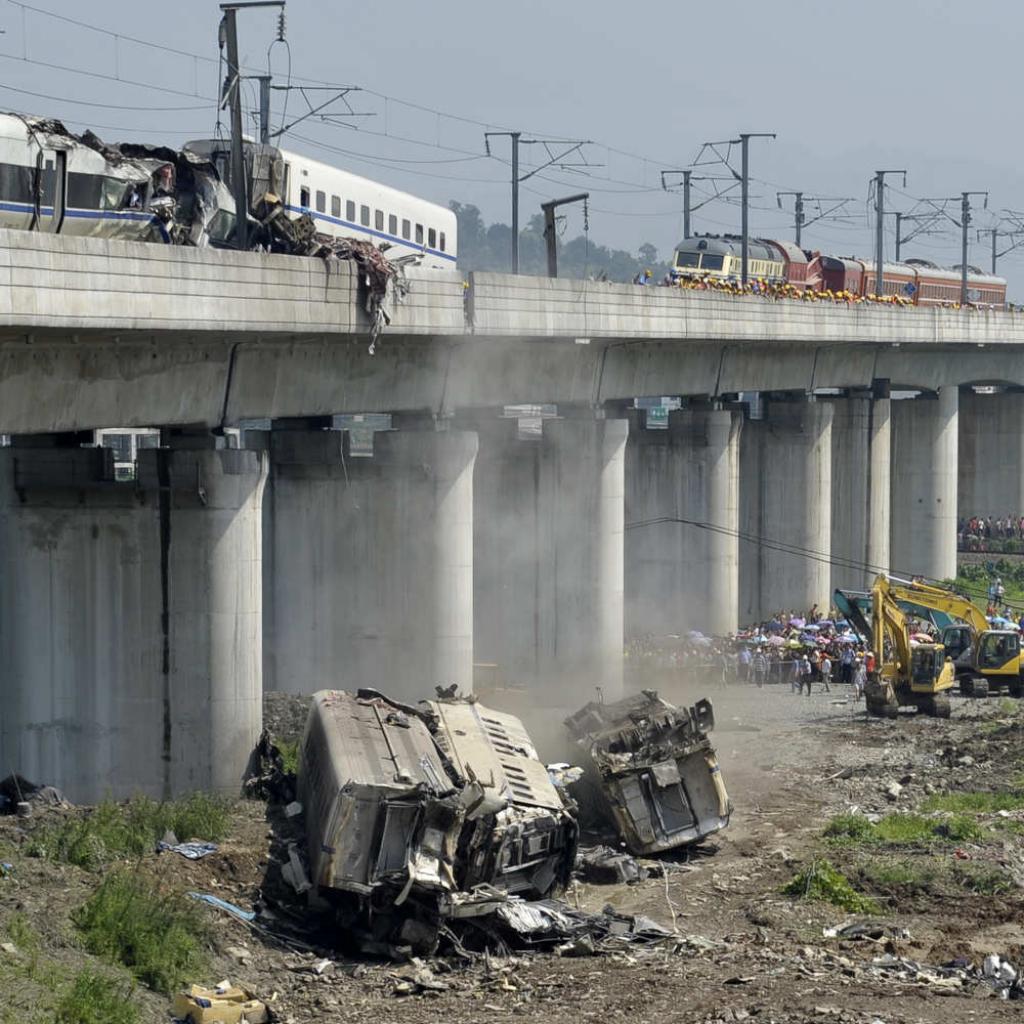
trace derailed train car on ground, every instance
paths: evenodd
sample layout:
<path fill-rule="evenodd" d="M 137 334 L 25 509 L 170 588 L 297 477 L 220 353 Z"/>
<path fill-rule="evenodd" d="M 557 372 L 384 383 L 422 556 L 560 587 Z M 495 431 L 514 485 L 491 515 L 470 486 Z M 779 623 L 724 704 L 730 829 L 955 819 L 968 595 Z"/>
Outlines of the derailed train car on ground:
<path fill-rule="evenodd" d="M 365 940 L 428 946 L 440 920 L 492 911 L 496 893 L 540 900 L 564 888 L 575 861 L 578 828 L 518 720 L 468 700 L 437 700 L 415 707 L 395 702 L 373 690 L 322 691 L 314 695 L 300 749 L 298 788 L 305 814 L 311 879 L 319 894 L 337 906 L 342 924 Z"/>
<path fill-rule="evenodd" d="M 731 806 L 714 749 L 707 734 L 714 726 L 713 709 L 706 699 L 688 708 L 674 707 L 649 690 L 611 704 L 591 702 L 565 721 L 569 733 L 592 760 L 587 776 L 578 784 L 589 789 L 589 802 L 583 793 L 580 800 L 609 810 L 629 851 L 638 856 L 658 853 L 698 841 L 724 828 L 729 822 Z"/>

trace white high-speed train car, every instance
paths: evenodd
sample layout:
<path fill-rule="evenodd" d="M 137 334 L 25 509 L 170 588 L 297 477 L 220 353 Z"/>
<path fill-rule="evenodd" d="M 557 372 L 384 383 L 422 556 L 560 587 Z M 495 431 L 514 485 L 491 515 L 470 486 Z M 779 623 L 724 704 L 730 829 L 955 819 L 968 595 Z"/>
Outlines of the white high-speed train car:
<path fill-rule="evenodd" d="M 296 153 L 246 143 L 247 161 L 255 161 L 254 178 L 266 178 L 266 186 L 279 194 L 289 212 L 296 214 L 308 213 L 314 219 L 318 231 L 326 235 L 367 239 L 375 244 L 389 243 L 388 256 L 422 255 L 422 266 L 454 268 L 457 260 L 457 222 L 455 214 L 449 209 Z M 218 167 L 224 180 L 229 178 L 230 156 L 225 140 L 199 140 L 186 143 L 185 149 L 207 158 Z M 268 160 L 267 152 L 275 154 Z M 254 196 L 261 191 L 257 185 Z"/>
<path fill-rule="evenodd" d="M 154 150 L 136 159 L 107 158 L 99 149 L 81 142 L 55 121 L 15 114 L 0 114 L 0 227 L 73 235 L 145 240 L 167 238 L 149 204 L 156 201 L 153 173 L 166 164 L 167 150 Z M 457 259 L 457 223 L 453 211 L 400 191 L 294 153 L 247 143 L 246 152 L 255 198 L 270 190 L 280 195 L 290 213 L 309 213 L 323 235 L 363 238 L 376 244 L 389 243 L 388 256 L 420 255 L 424 266 L 453 268 Z M 215 181 L 213 174 L 199 175 L 196 187 L 202 192 L 208 214 L 207 237 L 216 245 L 229 241 L 235 213 L 228 187 L 230 162 L 227 144 L 222 140 L 199 140 L 183 147 L 194 157 L 205 158 L 217 168 L 222 181 Z"/>
<path fill-rule="evenodd" d="M 73 235 L 103 235 L 107 237 L 133 238 L 148 237 L 152 232 L 153 214 L 138 207 L 138 194 L 132 195 L 133 181 L 139 178 L 138 167 L 129 170 L 109 163 L 102 154 L 47 126 L 53 123 L 11 114 L 0 114 L 0 227 Z"/>

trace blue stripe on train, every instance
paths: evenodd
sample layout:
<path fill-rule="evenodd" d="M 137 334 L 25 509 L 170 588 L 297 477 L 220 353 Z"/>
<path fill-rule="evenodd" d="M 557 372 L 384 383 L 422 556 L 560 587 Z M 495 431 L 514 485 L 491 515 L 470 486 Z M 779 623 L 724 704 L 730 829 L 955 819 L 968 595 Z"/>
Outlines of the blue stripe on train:
<path fill-rule="evenodd" d="M 286 209 L 291 212 L 299 214 L 307 213 L 316 220 L 322 220 L 348 229 L 367 234 L 410 248 L 422 251 L 431 255 L 456 263 L 458 257 L 421 245 L 417 245 L 409 240 L 345 220 L 331 216 L 299 206 L 287 205 Z"/>

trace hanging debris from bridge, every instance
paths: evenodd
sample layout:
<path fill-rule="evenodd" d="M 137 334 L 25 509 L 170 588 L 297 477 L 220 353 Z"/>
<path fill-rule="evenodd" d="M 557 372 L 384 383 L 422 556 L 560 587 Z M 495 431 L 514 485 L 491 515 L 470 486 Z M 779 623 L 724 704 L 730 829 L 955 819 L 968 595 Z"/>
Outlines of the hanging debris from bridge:
<path fill-rule="evenodd" d="M 661 699 L 655 691 L 647 690 L 611 704 L 589 703 L 565 721 L 569 733 L 589 756 L 588 772 L 574 788 L 583 816 L 598 825 L 602 816 L 610 814 L 629 850 L 636 855 L 651 855 L 699 841 L 727 826 L 732 808 L 708 734 L 715 724 L 711 703 L 705 699 L 688 708 L 678 708 Z"/>

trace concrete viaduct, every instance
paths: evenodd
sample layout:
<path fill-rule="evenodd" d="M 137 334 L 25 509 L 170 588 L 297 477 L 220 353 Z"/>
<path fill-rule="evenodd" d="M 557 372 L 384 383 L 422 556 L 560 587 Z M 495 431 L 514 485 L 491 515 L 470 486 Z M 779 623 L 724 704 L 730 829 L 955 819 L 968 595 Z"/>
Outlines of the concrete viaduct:
<path fill-rule="evenodd" d="M 956 571 L 956 513 L 1024 512 L 1024 314 L 784 302 L 590 282 L 413 270 L 372 355 L 358 278 L 351 267 L 308 259 L 0 232 L 0 430 L 12 439 L 0 452 L 0 768 L 61 786 L 76 801 L 139 791 L 160 797 L 198 788 L 236 789 L 261 721 L 262 691 L 374 686 L 414 700 L 444 682 L 471 688 L 475 662 L 494 664 L 508 685 L 529 689 L 538 703 L 566 706 L 623 688 L 623 634 L 731 630 L 776 608 L 826 605 L 833 584 L 862 585 L 876 568 L 946 578 Z M 141 452 L 135 481 L 115 482 L 108 450 L 91 446 L 91 430 L 112 426 L 161 428 L 162 447 Z M 373 458 L 352 458 L 347 432 L 328 429 L 333 414 L 390 412 L 395 429 L 375 434 Z M 522 439 L 504 407 L 524 403 L 558 405 L 538 437 Z M 648 430 L 632 399 L 665 395 L 684 399 L 664 430 Z M 272 429 L 244 432 L 244 448 L 225 448 L 224 427 L 269 420 Z"/>

